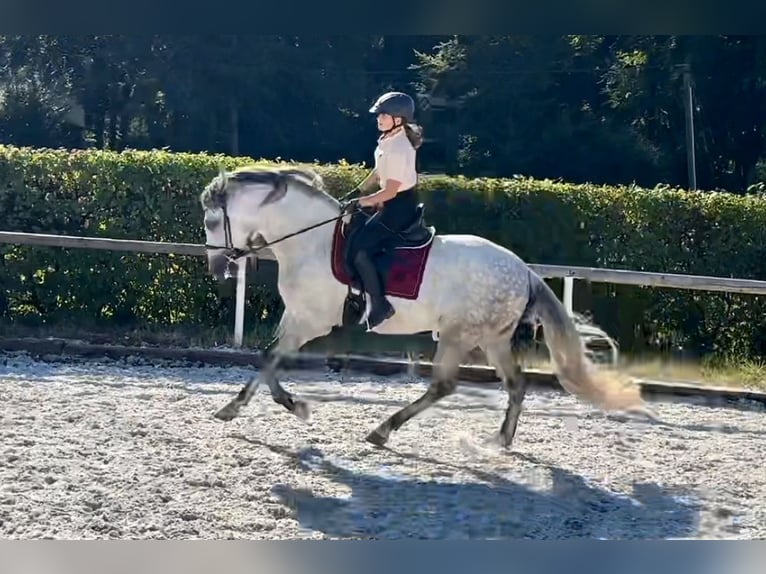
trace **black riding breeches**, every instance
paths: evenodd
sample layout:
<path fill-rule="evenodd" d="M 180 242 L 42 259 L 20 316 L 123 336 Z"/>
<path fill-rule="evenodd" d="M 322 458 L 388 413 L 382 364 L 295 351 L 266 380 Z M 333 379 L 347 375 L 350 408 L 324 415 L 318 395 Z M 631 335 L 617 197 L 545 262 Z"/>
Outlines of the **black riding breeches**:
<path fill-rule="evenodd" d="M 355 230 L 353 238 L 353 251 L 363 250 L 372 255 L 383 247 L 388 240 L 393 239 L 395 234 L 410 225 L 417 212 L 417 198 L 415 188 L 398 193 L 396 197 L 385 203 L 383 209 L 368 219 L 363 218 L 359 228 Z"/>
<path fill-rule="evenodd" d="M 386 242 L 391 239 L 395 231 L 388 226 L 381 216 L 381 213 L 377 213 L 368 220 L 361 222 L 353 238 L 353 251 L 364 251 L 371 255 L 383 248 Z"/>

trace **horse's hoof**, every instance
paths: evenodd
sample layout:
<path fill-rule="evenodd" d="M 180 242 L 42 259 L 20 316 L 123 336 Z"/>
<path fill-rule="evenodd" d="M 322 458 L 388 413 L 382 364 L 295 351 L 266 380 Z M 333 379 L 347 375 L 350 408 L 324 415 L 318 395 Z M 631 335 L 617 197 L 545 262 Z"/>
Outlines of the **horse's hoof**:
<path fill-rule="evenodd" d="M 487 439 L 486 445 L 493 447 L 505 452 L 511 452 L 512 450 L 514 440 L 514 436 L 506 436 L 501 432 L 497 432 Z"/>
<path fill-rule="evenodd" d="M 507 453 L 511 453 L 513 450 L 513 439 L 508 439 L 498 438 L 495 442 L 495 446 L 503 452 Z"/>
<path fill-rule="evenodd" d="M 299 419 L 305 422 L 309 420 L 310 416 L 310 409 L 307 402 L 302 401 L 295 401 L 294 408 L 293 412 Z"/>
<path fill-rule="evenodd" d="M 382 447 L 385 445 L 389 438 L 389 436 L 382 433 L 377 429 L 367 435 L 366 440 L 371 443 L 377 446 Z"/>
<path fill-rule="evenodd" d="M 214 414 L 214 417 L 220 420 L 225 421 L 231 421 L 237 416 L 239 411 L 239 407 L 236 404 L 230 403 L 224 407 Z"/>

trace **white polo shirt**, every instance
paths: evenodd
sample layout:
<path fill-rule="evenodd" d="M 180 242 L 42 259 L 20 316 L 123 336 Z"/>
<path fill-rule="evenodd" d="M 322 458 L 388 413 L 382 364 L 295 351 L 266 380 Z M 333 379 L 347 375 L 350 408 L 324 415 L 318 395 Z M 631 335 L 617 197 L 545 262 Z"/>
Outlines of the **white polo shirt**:
<path fill-rule="evenodd" d="M 417 183 L 416 158 L 416 151 L 410 143 L 404 130 L 402 130 L 393 136 L 379 141 L 374 153 L 375 163 L 375 168 L 379 178 L 381 188 L 385 188 L 385 184 L 388 179 L 392 179 L 402 182 L 400 191 L 414 187 Z"/>

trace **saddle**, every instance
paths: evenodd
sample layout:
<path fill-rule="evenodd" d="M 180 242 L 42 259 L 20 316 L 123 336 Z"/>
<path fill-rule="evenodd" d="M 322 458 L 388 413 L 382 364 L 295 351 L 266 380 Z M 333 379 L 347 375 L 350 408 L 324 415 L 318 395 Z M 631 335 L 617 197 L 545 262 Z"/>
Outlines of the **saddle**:
<path fill-rule="evenodd" d="M 430 242 L 435 234 L 435 228 L 432 226 L 426 226 L 424 219 L 424 203 L 419 203 L 416 208 L 416 214 L 413 218 L 412 222 L 400 232 L 393 236 L 391 248 L 395 249 L 404 248 L 421 247 Z"/>
<path fill-rule="evenodd" d="M 434 226 L 426 226 L 424 220 L 424 204 L 417 204 L 415 215 L 410 223 L 399 232 L 390 234 L 372 257 L 373 263 L 383 279 L 384 288 L 387 295 L 408 299 L 417 299 L 426 264 L 436 231 Z M 357 324 L 365 308 L 365 302 L 362 295 L 360 282 L 353 265 L 355 250 L 354 236 L 365 224 L 369 215 L 364 212 L 356 212 L 346 225 L 340 219 L 336 225 L 332 259 L 333 273 L 337 280 L 348 286 L 349 292 L 344 305 L 343 325 Z M 352 293 L 353 288 L 359 293 Z"/>
<path fill-rule="evenodd" d="M 387 239 L 381 243 L 378 252 L 373 255 L 373 259 L 379 272 L 385 276 L 394 251 L 405 249 L 415 249 L 427 246 L 432 240 L 435 234 L 435 227 L 425 225 L 424 213 L 425 208 L 423 203 L 419 203 L 416 208 L 416 212 L 411 222 L 399 232 L 392 232 Z M 354 244 L 353 237 L 365 224 L 369 216 L 366 212 L 356 212 L 348 223 L 344 225 L 342 232 L 346 239 L 344 259 L 347 270 L 354 277 L 352 260 L 354 256 L 353 248 Z"/>

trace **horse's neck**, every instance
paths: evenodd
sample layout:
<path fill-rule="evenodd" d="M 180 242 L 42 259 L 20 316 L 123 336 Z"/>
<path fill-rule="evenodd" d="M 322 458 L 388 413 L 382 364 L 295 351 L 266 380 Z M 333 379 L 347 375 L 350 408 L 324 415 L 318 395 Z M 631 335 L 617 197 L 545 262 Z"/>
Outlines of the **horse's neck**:
<path fill-rule="evenodd" d="M 291 234 L 295 235 L 270 247 L 278 262 L 280 269 L 280 273 L 289 273 L 296 269 L 303 269 L 317 262 L 328 263 L 330 253 L 335 222 L 328 222 L 311 229 L 307 229 L 337 216 L 340 212 L 336 212 L 317 202 L 316 208 L 313 204 L 306 206 L 301 206 L 303 212 L 311 215 L 282 221 L 275 227 L 267 241 L 272 242 Z"/>

